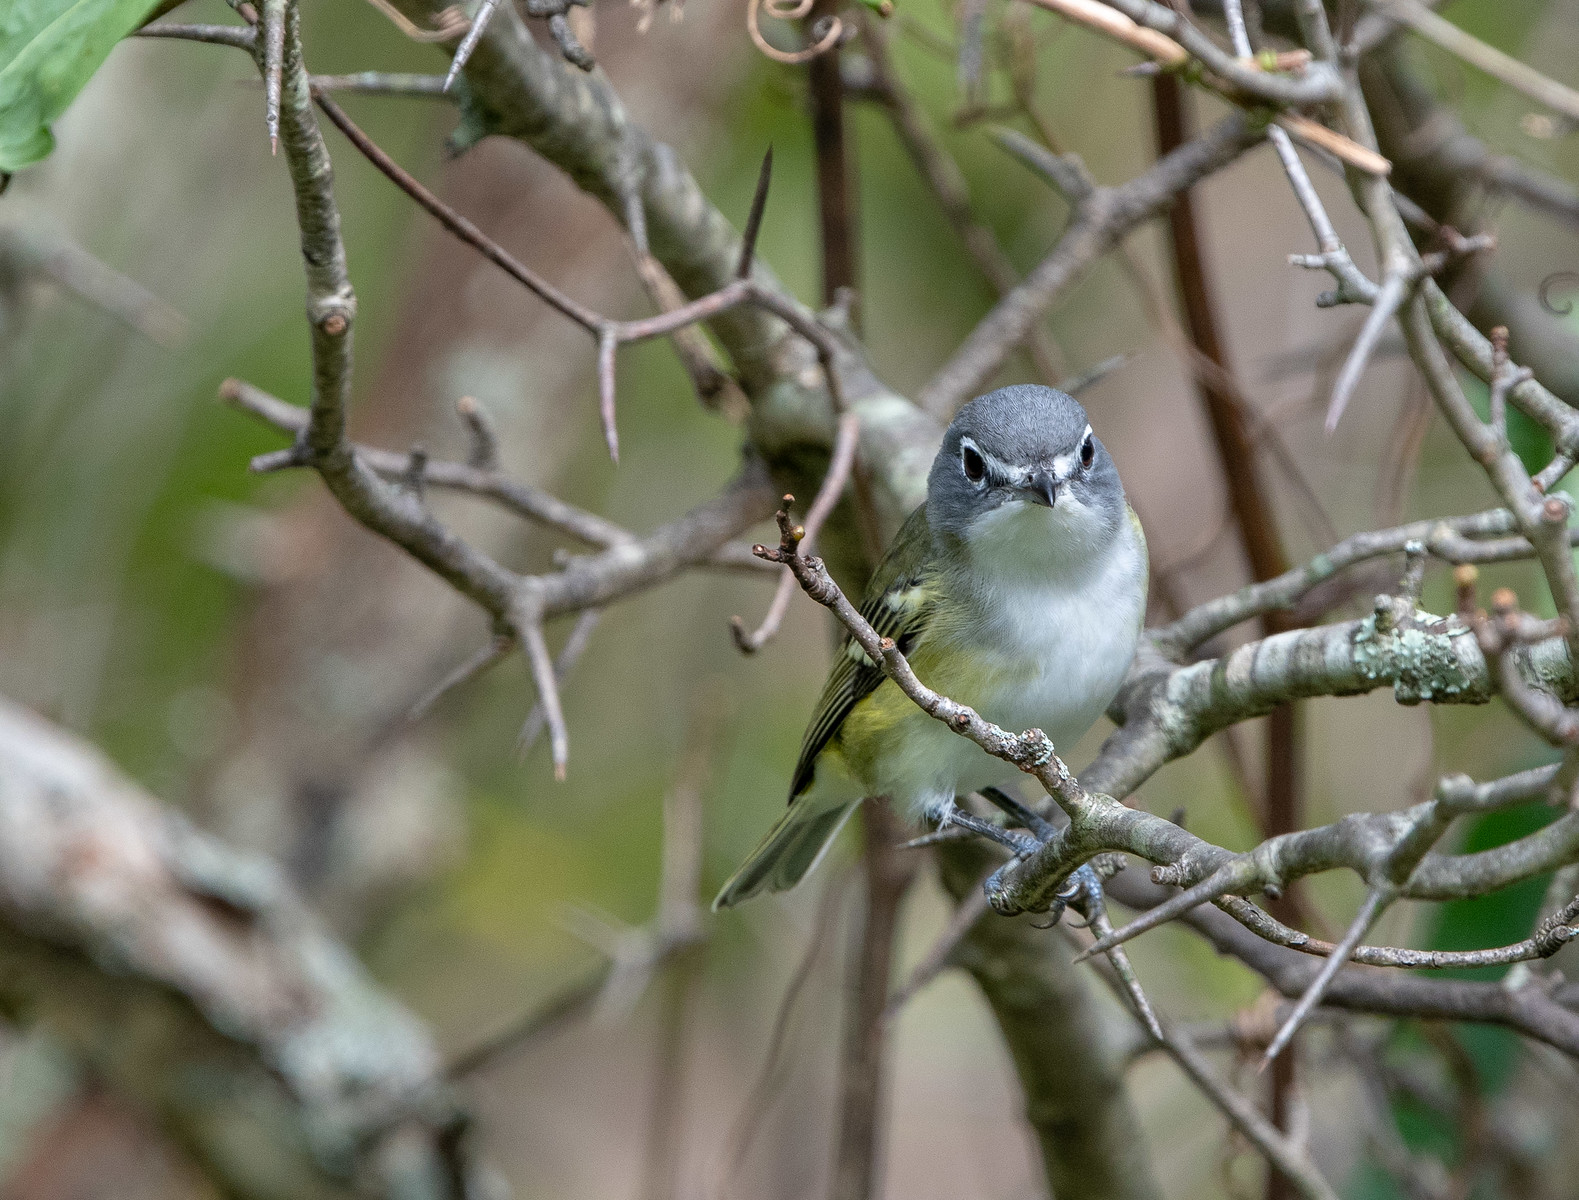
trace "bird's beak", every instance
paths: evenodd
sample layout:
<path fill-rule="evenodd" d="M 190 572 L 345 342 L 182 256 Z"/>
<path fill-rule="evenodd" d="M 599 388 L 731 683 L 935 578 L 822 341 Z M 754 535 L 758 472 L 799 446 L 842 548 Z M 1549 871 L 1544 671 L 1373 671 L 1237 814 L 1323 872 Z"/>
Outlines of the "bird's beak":
<path fill-rule="evenodd" d="M 1032 503 L 1054 508 L 1057 495 L 1057 483 L 1050 470 L 1038 470 L 1032 474 L 1025 484 L 1024 489 Z"/>

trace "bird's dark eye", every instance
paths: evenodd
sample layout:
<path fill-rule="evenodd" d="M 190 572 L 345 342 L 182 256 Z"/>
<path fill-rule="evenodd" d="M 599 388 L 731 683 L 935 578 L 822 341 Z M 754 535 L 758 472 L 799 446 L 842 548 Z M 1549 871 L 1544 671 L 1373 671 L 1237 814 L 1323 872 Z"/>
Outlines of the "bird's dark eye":
<path fill-rule="evenodd" d="M 1094 438 L 1088 434 L 1081 445 L 1079 458 L 1082 468 L 1088 469 L 1094 464 L 1095 453 Z"/>
<path fill-rule="evenodd" d="M 971 483 L 981 483 L 985 477 L 986 471 L 986 464 L 981 454 L 973 447 L 967 444 L 961 447 L 961 461 L 963 473 Z"/>

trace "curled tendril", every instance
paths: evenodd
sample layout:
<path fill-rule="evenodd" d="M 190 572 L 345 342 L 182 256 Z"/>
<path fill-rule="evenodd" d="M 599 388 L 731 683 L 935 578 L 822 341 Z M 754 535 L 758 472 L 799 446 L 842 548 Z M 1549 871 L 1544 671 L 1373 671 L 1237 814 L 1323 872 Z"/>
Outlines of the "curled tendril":
<path fill-rule="evenodd" d="M 1541 305 L 1549 312 L 1559 316 L 1567 316 L 1575 310 L 1573 300 L 1554 301 L 1551 296 L 1552 291 L 1556 286 L 1579 284 L 1579 272 L 1569 271 L 1558 271 L 1543 278 L 1539 283 L 1538 294 Z"/>
<path fill-rule="evenodd" d="M 815 0 L 749 0 L 747 26 L 752 41 L 763 54 L 775 61 L 791 65 L 803 64 L 824 53 L 838 44 L 844 33 L 844 24 L 838 16 L 830 17 L 825 33 L 814 44 L 799 51 L 792 52 L 780 50 L 769 43 L 762 34 L 760 28 L 760 11 L 765 6 L 769 15 L 779 20 L 798 20 L 809 14 Z"/>

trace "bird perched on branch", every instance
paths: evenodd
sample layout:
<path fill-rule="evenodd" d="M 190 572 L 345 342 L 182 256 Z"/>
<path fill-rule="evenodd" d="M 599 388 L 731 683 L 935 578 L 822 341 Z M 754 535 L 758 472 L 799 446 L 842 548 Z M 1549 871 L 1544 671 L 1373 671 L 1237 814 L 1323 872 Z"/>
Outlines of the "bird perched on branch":
<path fill-rule="evenodd" d="M 1085 734 L 1115 696 L 1133 657 L 1144 620 L 1148 567 L 1144 536 L 1109 453 L 1093 433 L 1085 411 L 1072 397 L 1048 387 L 1021 385 L 1000 389 L 965 404 L 950 426 L 929 474 L 927 500 L 905 521 L 873 575 L 859 610 L 880 636 L 892 637 L 923 683 L 1009 730 L 1039 727 L 1061 748 Z M 942 817 L 962 794 L 1007 783 L 1020 773 L 921 711 L 847 635 L 804 737 L 787 811 L 721 891 L 713 906 L 725 908 L 759 893 L 791 888 L 815 865 L 859 801 L 884 795 L 917 816 Z"/>

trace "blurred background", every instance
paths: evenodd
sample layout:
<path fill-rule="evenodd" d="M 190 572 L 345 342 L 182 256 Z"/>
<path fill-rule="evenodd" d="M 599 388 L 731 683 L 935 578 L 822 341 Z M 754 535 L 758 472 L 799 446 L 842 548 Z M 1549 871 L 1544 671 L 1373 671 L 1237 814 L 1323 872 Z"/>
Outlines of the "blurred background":
<path fill-rule="evenodd" d="M 301 404 L 309 386 L 300 261 L 284 161 L 269 157 L 253 65 L 222 47 L 127 41 L 57 127 L 58 150 L 0 198 L 0 358 L 0 692 L 98 743 L 130 775 L 208 830 L 278 859 L 385 986 L 429 1022 L 446 1053 L 459 1056 L 601 966 L 608 938 L 650 919 L 657 899 L 665 796 L 701 797 L 704 895 L 708 897 L 779 811 L 798 740 L 827 663 L 823 615 L 798 599 L 780 636 L 753 659 L 733 648 L 728 617 L 759 618 L 772 585 L 730 576 L 687 578 L 610 610 L 564 692 L 573 746 L 568 780 L 555 784 L 544 745 L 515 753 L 531 685 L 515 657 L 408 723 L 411 703 L 488 636 L 484 620 L 415 564 L 350 522 L 309 475 L 249 476 L 247 459 L 282 442 L 214 397 L 232 374 Z M 848 907 L 851 838 L 803 888 L 708 920 L 705 947 L 654 982 L 486 1063 L 464 1082 L 486 1149 L 522 1197 L 818 1195 L 827 1171 Z M 354 435 L 363 442 L 465 457 L 455 400 L 472 395 L 498 419 L 507 470 L 638 531 L 684 512 L 734 471 L 742 431 L 700 407 L 667 344 L 621 352 L 621 464 L 603 452 L 586 338 L 434 225 L 331 131 L 350 262 L 360 302 Z M 1270 433 L 1260 446 L 1286 543 L 1299 559 L 1358 529 L 1488 507 L 1493 494 L 1424 404 L 1397 345 L 1378 358 L 1334 437 L 1320 430 L 1327 386 L 1362 314 L 1312 305 L 1329 281 L 1286 264 L 1311 238 L 1271 154 L 1260 149 L 1196 193 L 1232 366 Z M 1202 408 L 1180 353 L 1164 230 L 1152 226 L 1102 262 L 1046 322 L 1069 375 L 1128 356 L 1082 396 L 1146 524 L 1156 573 L 1188 604 L 1246 581 Z M 595 4 L 597 58 L 639 121 L 681 151 L 724 213 L 743 221 L 763 151 L 776 155 L 760 255 L 807 302 L 818 299 L 815 186 L 802 73 L 764 60 L 745 37 L 743 4 L 690 0 L 638 31 L 636 8 Z M 1023 1200 L 1043 1188 L 1011 1067 L 978 993 L 945 973 L 897 1017 L 885 1195 Z M 345 105 L 378 142 L 525 262 L 604 312 L 649 312 L 612 218 L 521 144 L 496 138 L 448 155 L 457 113 L 441 100 L 350 96 Z M 864 325 L 876 369 L 911 395 L 993 301 L 878 109 L 854 104 Z M 210 1196 L 214 1189 L 148 1119 L 81 1075 L 47 1038 L 0 1028 L 0 1196 Z M 1503 710 L 1402 709 L 1385 693 L 1308 705 L 1307 820 L 1411 804 L 1446 770 L 1490 776 L 1548 758 Z M 1573 1077 L 1508 1033 L 1401 1027 L 1387 1052 L 1477 1112 L 1497 1155 L 1572 1186 Z M 938 0 L 902 0 L 889 28 L 897 69 L 966 173 L 976 208 L 1023 270 L 1056 239 L 1068 207 L 958 113 L 954 10 Z M 1119 75 L 1131 56 L 1046 14 L 993 0 L 995 19 L 1035 53 L 1034 101 L 1048 127 L 1107 184 L 1133 176 L 1155 156 L 1148 86 Z M 1258 1193 L 1260 1169 L 1169 1063 L 1146 1057 L 1129 1076 L 1170 1200 Z M 1307 1038 L 1302 1096 L 1317 1161 L 1348 1196 L 1403 1196 L 1378 1162 L 1376 1112 L 1336 1041 Z M 1412 69 L 1476 136 L 1553 176 L 1577 177 L 1579 141 L 1517 96 L 1420 44 L 1408 45 Z M 1259 980 L 1189 935 L 1165 928 L 1132 947 L 1149 994 L 1174 1020 L 1220 1022 L 1256 1002 Z M 1553 0 L 1464 0 L 1443 10 L 1458 25 L 1568 83 L 1579 54 L 1579 5 Z M 409 41 L 369 4 L 303 4 L 312 70 L 441 70 L 441 52 Z M 1216 742 L 1150 781 L 1137 801 L 1233 848 L 1257 840 L 1248 808 Z M 1374 941 L 1448 948 L 1494 945 L 1525 936 L 1546 881 L 1469 904 L 1391 910 Z M 1475 217 L 1496 229 L 1499 285 L 1526 299 L 1553 270 L 1579 270 L 1576 227 L 1489 197 Z M 556 540 L 460 498 L 434 502 L 464 532 L 519 569 L 551 564 Z M 1450 1173 L 1464 1165 L 1461 1113 L 1393 1097 L 1384 1114 L 1410 1148 Z M 71 245 L 157 297 L 153 303 L 105 275 L 99 304 L 16 266 L 31 248 Z M 906 902 L 899 978 L 942 930 L 951 903 L 928 873 Z M 1361 894 L 1355 879 L 1321 876 L 1308 893 L 1330 928 L 1341 928 Z M 1338 177 L 1316 179 L 1363 268 L 1371 246 Z M 764 1072 L 785 989 L 800 975 L 776 1069 Z M 1491 842 L 1547 817 L 1518 811 L 1466 836 Z M 1512 1189 L 1513 1167 L 1462 1195 L 1573 1195 Z M 1536 603 L 1536 576 L 1513 566 L 1490 573 Z M 1579 318 L 1539 313 L 1553 338 L 1579 337 Z M 180 20 L 225 20 L 217 1 L 193 0 Z M 1450 607 L 1449 581 L 1431 576 L 1426 606 Z M 1100 741 L 1100 728 L 1069 758 L 1077 769 Z"/>

